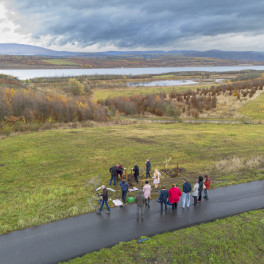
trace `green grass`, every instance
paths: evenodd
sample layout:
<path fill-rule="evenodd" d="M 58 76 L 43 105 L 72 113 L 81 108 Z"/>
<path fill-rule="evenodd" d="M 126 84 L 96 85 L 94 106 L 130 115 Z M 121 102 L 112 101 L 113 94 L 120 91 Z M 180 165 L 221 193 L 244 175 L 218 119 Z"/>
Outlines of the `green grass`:
<path fill-rule="evenodd" d="M 75 66 L 80 66 L 80 64 L 78 63 L 73 62 L 67 59 L 44 59 L 46 60 L 41 60 L 42 62 L 53 65 L 60 65 Z"/>
<path fill-rule="evenodd" d="M 262 93 L 255 99 L 249 102 L 240 108 L 238 111 L 246 117 L 255 120 L 260 120 L 264 121 L 264 93 Z"/>
<path fill-rule="evenodd" d="M 264 240 L 264 210 L 259 210 L 246 213 L 209 223 L 203 224 L 180 230 L 150 237 L 148 241 L 140 243 L 135 240 L 128 242 L 122 242 L 113 247 L 88 254 L 82 257 L 71 260 L 65 263 L 73 264 L 106 263 L 113 263 L 117 264 L 126 263 L 130 264 L 134 263 L 138 264 L 157 263 L 177 263 L 181 264 L 190 263 L 213 264 L 241 264 L 264 263 L 264 252 L 263 248 Z"/>
<path fill-rule="evenodd" d="M 0 168 L 0 197 L 1 201 L 0 214 L 0 233 L 3 233 L 71 216 L 93 211 L 97 205 L 94 189 L 102 184 L 107 184 L 109 180 L 109 168 L 117 162 L 130 169 L 136 161 L 140 168 L 140 175 L 144 175 L 144 160 L 149 157 L 152 162 L 152 168 L 162 169 L 165 160 L 171 157 L 170 168 L 175 168 L 178 161 L 180 167 L 185 168 L 186 172 L 176 179 L 162 177 L 162 184 L 169 186 L 173 181 L 181 185 L 183 177 L 187 177 L 193 183 L 199 174 L 209 173 L 212 179 L 212 187 L 217 187 L 252 180 L 264 179 L 264 173 L 263 168 L 249 168 L 245 167 L 228 172 L 215 170 L 215 165 L 218 161 L 235 156 L 245 159 L 256 156 L 262 156 L 264 149 L 264 140 L 263 125 L 199 125 L 176 124 L 138 124 L 136 125 L 55 130 L 17 135 L 1 139 L 0 150 L 1 155 Z M 120 197 L 119 187 L 117 187 L 118 192 L 111 194 L 111 198 Z"/>

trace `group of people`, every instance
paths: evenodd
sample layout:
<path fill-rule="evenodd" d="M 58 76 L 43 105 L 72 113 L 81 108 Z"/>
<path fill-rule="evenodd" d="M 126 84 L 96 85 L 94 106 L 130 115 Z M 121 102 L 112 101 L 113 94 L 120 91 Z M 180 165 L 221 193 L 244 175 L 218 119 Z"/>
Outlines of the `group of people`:
<path fill-rule="evenodd" d="M 168 191 L 164 185 L 160 191 L 160 195 L 158 201 L 160 204 L 161 212 L 163 212 L 163 206 L 166 212 L 167 210 L 167 206 L 170 205 L 172 206 L 172 211 L 176 210 L 181 196 L 182 198 L 182 202 L 181 207 L 185 209 L 185 205 L 190 208 L 190 197 L 192 194 L 194 201 L 194 206 L 202 201 L 202 194 L 204 190 L 204 199 L 209 199 L 208 195 L 208 191 L 210 187 L 210 183 L 211 179 L 207 175 L 203 176 L 199 176 L 197 181 L 192 188 L 191 184 L 185 179 L 184 180 L 182 191 L 175 185 L 177 184 L 172 184 L 172 186 Z M 142 190 L 140 189 L 135 199 L 137 206 L 137 217 L 139 220 L 139 211 L 141 211 L 141 219 L 143 219 L 143 210 L 144 206 L 148 208 L 150 207 L 151 192 L 152 190 L 151 186 L 148 180 L 146 180 Z M 122 200 L 124 205 L 126 201 L 126 196 L 128 191 L 129 185 L 125 178 L 123 178 L 123 173 L 124 169 L 121 165 L 117 164 L 110 168 L 111 177 L 110 182 L 110 186 L 114 179 L 114 185 L 116 185 L 116 180 L 120 175 L 121 179 L 120 185 L 122 194 Z M 101 195 L 102 197 L 102 201 L 98 213 L 101 213 L 102 209 L 105 203 L 107 209 L 107 213 L 110 213 L 110 209 L 108 203 L 108 192 L 107 188 L 103 184 L 102 189 L 103 191 Z M 160 181 L 161 174 L 156 168 L 153 175 L 153 183 L 157 192 Z M 146 179 L 150 177 L 151 163 L 148 158 L 145 163 L 146 169 Z M 133 168 L 135 181 L 138 183 L 139 169 L 136 163 Z"/>
<path fill-rule="evenodd" d="M 176 185 L 177 184 L 172 184 L 172 186 L 168 191 L 165 186 L 162 187 L 158 201 L 160 204 L 161 212 L 163 212 L 163 206 L 166 212 L 167 210 L 167 206 L 170 205 L 172 206 L 172 211 L 176 210 L 181 196 L 182 198 L 182 203 L 181 207 L 185 209 L 185 204 L 189 209 L 190 205 L 190 197 L 192 193 L 194 201 L 194 206 L 202 201 L 202 193 L 204 190 L 204 199 L 209 199 L 208 195 L 208 191 L 210 187 L 210 183 L 211 179 L 206 174 L 205 177 L 199 175 L 198 181 L 194 185 L 193 190 L 190 183 L 185 179 L 184 180 L 183 188 L 182 192 Z M 144 184 L 143 190 L 139 190 L 139 192 L 135 200 L 137 204 L 137 217 L 139 220 L 139 211 L 141 207 L 141 219 L 143 219 L 143 206 L 150 208 L 151 186 L 148 181 L 145 181 L 145 186 Z"/>

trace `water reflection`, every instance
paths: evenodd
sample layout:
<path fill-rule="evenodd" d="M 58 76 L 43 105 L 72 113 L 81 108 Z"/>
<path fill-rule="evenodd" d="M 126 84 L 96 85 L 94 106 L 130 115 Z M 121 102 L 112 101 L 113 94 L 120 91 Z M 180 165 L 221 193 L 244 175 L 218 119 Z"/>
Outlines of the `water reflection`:
<path fill-rule="evenodd" d="M 160 81 L 145 82 L 137 83 L 133 83 L 129 82 L 128 81 L 127 86 L 137 87 L 135 86 L 171 86 L 188 85 L 195 84 L 198 82 L 191 80 L 164 80 Z"/>

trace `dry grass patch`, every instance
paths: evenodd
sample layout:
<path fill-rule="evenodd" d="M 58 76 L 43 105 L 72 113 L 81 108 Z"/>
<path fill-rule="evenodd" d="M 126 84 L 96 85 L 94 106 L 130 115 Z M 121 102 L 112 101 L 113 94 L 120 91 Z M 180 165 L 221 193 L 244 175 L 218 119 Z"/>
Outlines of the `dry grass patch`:
<path fill-rule="evenodd" d="M 262 90 L 258 90 L 251 98 L 248 96 L 246 97 L 242 97 L 238 100 L 236 96 L 231 96 L 226 94 L 222 94 L 217 96 L 217 103 L 216 108 L 213 109 L 199 114 L 199 118 L 235 118 L 235 119 L 239 118 L 243 118 L 244 116 L 242 113 L 238 112 L 238 108 L 239 109 L 246 104 L 256 99 L 259 95 L 263 93 L 263 91 Z M 186 116 L 181 116 L 184 117 L 188 117 Z"/>
<path fill-rule="evenodd" d="M 250 157 L 252 158 L 247 159 L 243 159 L 239 157 L 235 156 L 234 156 L 230 159 L 228 159 L 222 160 L 216 163 L 215 168 L 215 169 L 219 171 L 232 172 L 247 168 L 248 169 L 253 169 L 260 168 L 264 166 L 264 157 L 260 156 Z"/>

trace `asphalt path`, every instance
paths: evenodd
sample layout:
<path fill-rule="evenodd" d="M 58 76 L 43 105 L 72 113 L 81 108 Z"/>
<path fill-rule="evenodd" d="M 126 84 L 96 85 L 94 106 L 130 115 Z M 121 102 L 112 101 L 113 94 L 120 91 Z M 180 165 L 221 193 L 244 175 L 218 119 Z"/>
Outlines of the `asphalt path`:
<path fill-rule="evenodd" d="M 182 228 L 238 214 L 244 212 L 264 208 L 264 181 L 257 181 L 246 183 L 219 188 L 209 191 L 209 200 L 204 200 L 194 208 L 192 200 L 190 208 L 184 208 L 178 207 L 177 212 L 172 212 L 170 205 L 167 213 L 160 213 L 160 205 L 154 201 L 151 202 L 151 207 L 145 209 L 144 220 L 137 221 L 136 216 L 136 205 L 134 204 L 120 208 L 113 208 L 110 214 L 106 214 L 104 210 L 100 216 L 95 213 L 91 213 L 62 220 L 39 226 L 9 233 L 0 236 L 0 263 L 3 264 L 57 263 L 61 261 L 65 261 L 105 247 L 110 247 L 122 241 L 130 241 L 144 235 L 149 236 Z"/>

